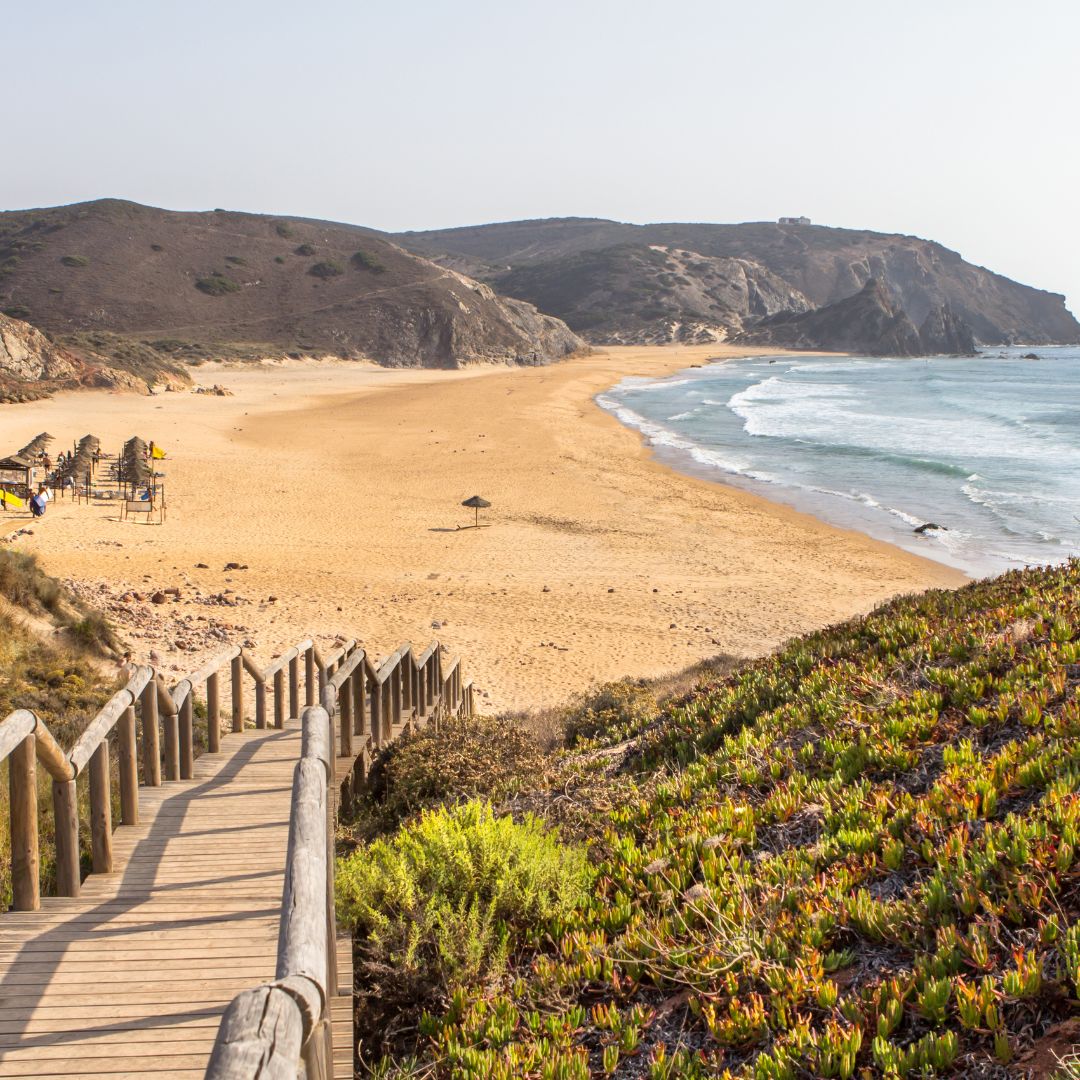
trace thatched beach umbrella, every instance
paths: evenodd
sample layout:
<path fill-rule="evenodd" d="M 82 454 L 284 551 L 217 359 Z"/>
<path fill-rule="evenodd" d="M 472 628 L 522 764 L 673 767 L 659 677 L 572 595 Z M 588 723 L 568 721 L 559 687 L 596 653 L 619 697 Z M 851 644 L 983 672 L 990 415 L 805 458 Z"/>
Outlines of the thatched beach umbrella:
<path fill-rule="evenodd" d="M 478 514 L 480 508 L 489 508 L 492 504 L 478 495 L 475 495 L 462 502 L 462 506 L 474 508 L 475 512 L 475 516 L 474 527 L 478 525 Z"/>

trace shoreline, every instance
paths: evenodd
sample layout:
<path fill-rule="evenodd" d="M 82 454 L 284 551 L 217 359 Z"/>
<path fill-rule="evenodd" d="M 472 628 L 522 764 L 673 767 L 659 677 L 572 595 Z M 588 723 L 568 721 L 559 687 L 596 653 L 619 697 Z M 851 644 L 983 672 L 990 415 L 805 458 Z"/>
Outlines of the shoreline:
<path fill-rule="evenodd" d="M 594 396 L 595 404 L 623 427 L 636 433 L 653 460 L 665 467 L 684 476 L 715 484 L 759 498 L 774 506 L 787 508 L 832 528 L 857 534 L 919 558 L 938 564 L 963 575 L 969 582 L 993 575 L 1002 570 L 976 573 L 956 561 L 948 550 L 936 549 L 919 550 L 910 540 L 906 543 L 898 536 L 889 536 L 884 528 L 869 521 L 860 521 L 856 512 L 846 521 L 840 516 L 830 517 L 821 512 L 810 495 L 780 482 L 774 484 L 698 461 L 691 451 L 697 446 L 690 437 L 666 428 L 663 422 L 641 415 L 624 402 L 612 400 L 606 405 L 599 400 L 622 384 L 625 379 Z M 763 351 L 755 354 L 717 358 L 709 362 L 682 368 L 656 380 L 671 379 L 711 365 L 750 359 L 755 355 L 786 357 L 844 357 L 850 354 L 783 350 Z M 654 427 L 691 444 L 686 446 L 656 442 L 647 427 Z M 625 409 L 641 423 L 626 419 L 618 414 Z"/>
<path fill-rule="evenodd" d="M 107 507 L 59 505 L 12 547 L 38 554 L 46 571 L 78 582 L 132 640 L 137 659 L 154 650 L 162 667 L 180 674 L 221 648 L 221 633 L 267 657 L 314 631 L 321 642 L 354 635 L 384 655 L 408 638 L 421 645 L 434 635 L 463 657 L 485 711 L 557 705 L 599 680 L 666 674 L 718 653 L 757 656 L 792 636 L 863 612 L 897 593 L 964 584 L 964 576 L 948 567 L 714 480 L 693 478 L 656 460 L 642 437 L 592 400 L 630 374 L 657 378 L 711 359 L 777 354 L 776 350 L 707 346 L 613 348 L 548 367 L 397 371 L 358 365 L 203 365 L 192 371 L 198 384 L 224 383 L 234 397 L 171 393 L 145 398 L 92 390 L 0 410 L 0 445 L 18 445 L 45 428 L 64 441 L 92 430 L 110 451 L 136 432 L 168 449 L 169 519 L 163 527 L 119 524 Z M 458 504 L 475 493 L 491 500 L 487 529 L 458 528 L 472 519 Z M 161 606 L 121 596 L 179 587 L 182 599 Z M 5 533 L 28 523 L 0 519 Z M 226 574 L 227 561 L 250 567 Z"/>

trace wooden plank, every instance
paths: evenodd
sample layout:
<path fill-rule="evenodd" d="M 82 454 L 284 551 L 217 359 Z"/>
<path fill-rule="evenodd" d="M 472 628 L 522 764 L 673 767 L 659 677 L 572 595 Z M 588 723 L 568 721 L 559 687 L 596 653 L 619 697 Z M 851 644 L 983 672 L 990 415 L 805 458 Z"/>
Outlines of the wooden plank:
<path fill-rule="evenodd" d="M 40 913 L 23 912 L 0 918 L 0 1051 L 0 1076 L 202 1077 L 225 1009 L 238 993 L 274 978 L 286 845 L 289 838 L 291 780 L 300 750 L 300 725 L 292 719 L 284 727 L 221 735 L 219 753 L 196 759 L 189 778 L 137 789 L 140 824 L 122 827 L 112 834 L 114 872 L 91 875 L 83 884 L 81 898 L 45 898 Z M 338 939 L 334 952 L 343 993 L 328 1002 L 334 1041 L 322 1043 L 333 1076 L 352 1077 L 351 943 L 346 935 Z M 312 926 L 312 937 L 294 933 L 292 945 L 305 955 L 302 966 L 322 975 Z M 311 824 L 327 804 L 311 800 Z M 302 768 L 309 791 L 316 775 Z"/>
<path fill-rule="evenodd" d="M 182 1069 L 197 1069 L 205 1066 L 206 1057 L 203 1053 L 178 1055 L 140 1057 L 131 1063 L 124 1054 L 123 1060 L 118 1060 L 116 1055 L 111 1055 L 84 1063 L 80 1053 L 78 1076 L 128 1074 L 133 1064 L 141 1071 L 154 1071 L 171 1075 Z M 72 1075 L 63 1071 L 64 1062 L 59 1060 L 45 1061 L 30 1060 L 0 1063 L 0 1077 L 7 1076 L 35 1077 L 63 1075 Z"/>

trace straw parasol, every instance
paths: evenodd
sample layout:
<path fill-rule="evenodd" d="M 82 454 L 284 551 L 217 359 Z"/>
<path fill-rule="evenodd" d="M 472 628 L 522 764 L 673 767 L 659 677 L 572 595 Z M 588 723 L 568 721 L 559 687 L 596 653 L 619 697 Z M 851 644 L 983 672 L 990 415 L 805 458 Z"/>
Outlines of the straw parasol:
<path fill-rule="evenodd" d="M 475 512 L 474 528 L 478 526 L 478 514 L 480 508 L 489 508 L 492 504 L 478 495 L 475 495 L 466 500 L 461 504 L 466 507 L 474 508 Z"/>

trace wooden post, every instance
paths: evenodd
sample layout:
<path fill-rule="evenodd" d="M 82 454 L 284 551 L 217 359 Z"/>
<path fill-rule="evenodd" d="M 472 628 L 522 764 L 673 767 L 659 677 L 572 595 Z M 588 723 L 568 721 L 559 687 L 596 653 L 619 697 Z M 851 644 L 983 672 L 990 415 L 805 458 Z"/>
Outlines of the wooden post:
<path fill-rule="evenodd" d="M 274 725 L 276 729 L 283 729 L 286 717 L 285 684 L 285 673 L 283 667 L 279 667 L 274 674 Z"/>
<path fill-rule="evenodd" d="M 158 712 L 157 686 L 152 678 L 143 690 L 140 698 L 142 724 L 144 781 L 149 786 L 161 786 L 161 771 Z"/>
<path fill-rule="evenodd" d="M 366 681 L 363 669 L 363 664 L 358 664 L 351 677 L 353 688 L 352 692 L 353 702 L 353 733 L 360 735 L 366 731 L 365 714 L 366 704 L 365 685 Z"/>
<path fill-rule="evenodd" d="M 35 737 L 31 734 L 21 741 L 9 755 L 10 831 L 13 900 L 12 909 L 18 911 L 36 911 L 40 906 L 39 854 L 36 758 Z"/>
<path fill-rule="evenodd" d="M 290 706 L 289 719 L 299 719 L 300 713 L 299 680 L 299 655 L 294 655 L 289 662 L 289 696 Z"/>
<path fill-rule="evenodd" d="M 126 826 L 138 825 L 138 772 L 137 757 L 136 716 L 134 706 L 129 706 L 122 713 L 118 724 L 119 746 L 119 776 L 121 811 L 121 823 Z"/>
<path fill-rule="evenodd" d="M 80 891 L 79 836 L 78 831 L 76 780 L 62 781 L 53 780 L 52 785 L 54 815 L 57 891 L 60 896 L 77 897 Z"/>
<path fill-rule="evenodd" d="M 93 872 L 98 873 L 107 873 L 112 870 L 113 864 L 111 835 L 112 830 L 109 746 L 107 739 L 101 742 L 91 757 L 89 767 L 89 787 Z"/>
<path fill-rule="evenodd" d="M 346 678 L 340 688 L 339 693 L 338 705 L 340 717 L 340 756 L 345 757 L 352 757 L 353 734 L 352 682 L 350 678 Z"/>
<path fill-rule="evenodd" d="M 305 705 L 309 707 L 316 704 L 316 669 L 314 651 L 314 646 L 310 646 L 305 652 Z"/>
<path fill-rule="evenodd" d="M 371 731 L 376 747 L 381 749 L 384 744 L 384 737 L 382 711 L 383 686 L 377 679 L 373 679 L 371 687 Z"/>
<path fill-rule="evenodd" d="M 402 708 L 404 713 L 411 712 L 413 704 L 413 690 L 412 655 L 410 650 L 399 661 L 399 669 L 401 673 L 402 697 Z"/>
<path fill-rule="evenodd" d="M 392 741 L 394 736 L 393 727 L 393 690 L 389 680 L 382 686 L 382 715 L 381 722 L 383 730 L 383 741 L 385 745 Z"/>
<path fill-rule="evenodd" d="M 238 734 L 244 730 L 244 695 L 242 658 L 238 655 L 232 659 L 231 666 L 232 696 L 232 731 Z"/>
<path fill-rule="evenodd" d="M 165 747 L 165 779 L 172 781 L 180 780 L 180 743 L 179 720 L 176 712 L 166 713 L 163 720 Z"/>
<path fill-rule="evenodd" d="M 208 751 L 214 754 L 220 750 L 220 690 L 219 673 L 215 672 L 207 677 L 206 685 L 207 703 Z"/>
<path fill-rule="evenodd" d="M 191 779 L 193 775 L 194 751 L 194 728 L 193 691 L 189 691 L 181 707 L 180 716 L 180 779 Z"/>
<path fill-rule="evenodd" d="M 255 698 L 256 728 L 261 729 L 265 729 L 267 725 L 266 686 L 264 680 L 257 680 L 255 686 Z"/>
<path fill-rule="evenodd" d="M 392 673 L 390 679 L 391 687 L 392 717 L 391 722 L 393 728 L 402 723 L 402 674 L 400 661 Z"/>

